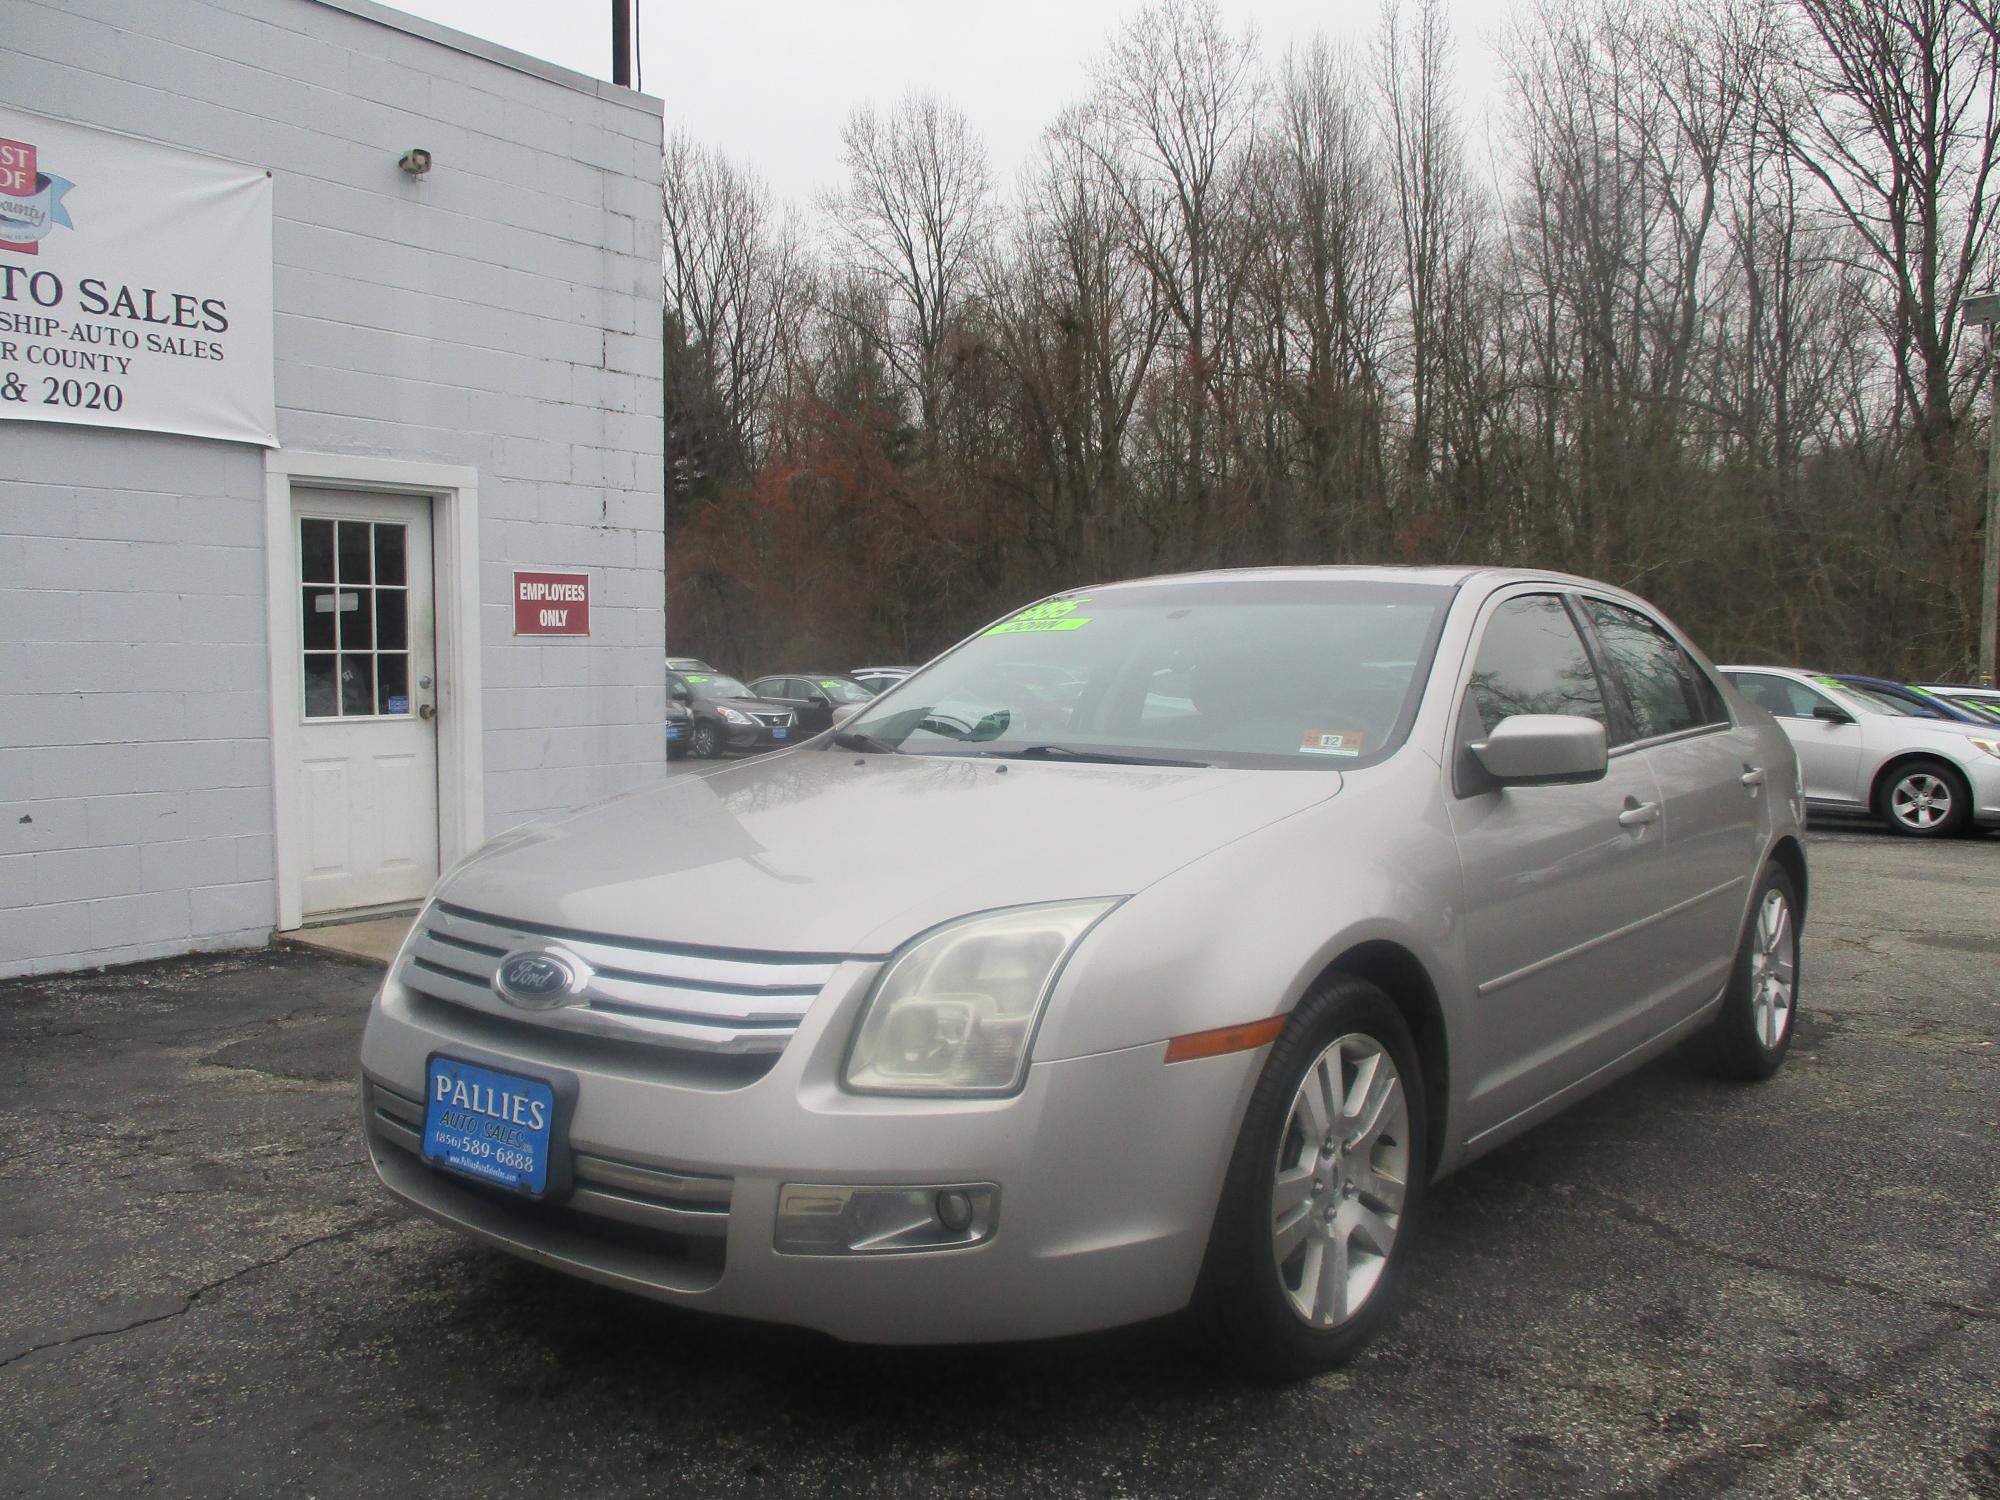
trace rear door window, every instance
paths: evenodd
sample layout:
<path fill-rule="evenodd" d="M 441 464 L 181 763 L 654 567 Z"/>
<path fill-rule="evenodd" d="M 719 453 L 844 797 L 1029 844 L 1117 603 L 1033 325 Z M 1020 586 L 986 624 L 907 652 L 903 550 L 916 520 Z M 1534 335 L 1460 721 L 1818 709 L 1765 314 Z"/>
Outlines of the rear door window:
<path fill-rule="evenodd" d="M 1583 605 L 1613 663 L 1621 684 L 1635 739 L 1646 740 L 1729 722 L 1719 692 L 1676 641 L 1658 624 L 1637 611 L 1598 598 L 1584 598 Z"/>

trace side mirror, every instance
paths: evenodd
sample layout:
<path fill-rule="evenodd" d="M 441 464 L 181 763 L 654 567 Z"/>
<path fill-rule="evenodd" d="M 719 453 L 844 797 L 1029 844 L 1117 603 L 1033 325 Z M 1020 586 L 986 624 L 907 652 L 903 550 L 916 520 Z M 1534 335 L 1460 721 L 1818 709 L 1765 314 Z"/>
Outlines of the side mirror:
<path fill-rule="evenodd" d="M 859 715 L 869 705 L 863 704 L 851 704 L 838 707 L 832 716 L 831 729 L 840 729 Z"/>
<path fill-rule="evenodd" d="M 691 695 L 688 689 L 683 685 L 676 684 L 670 688 L 669 695 L 674 701 L 686 703 L 691 701 Z"/>
<path fill-rule="evenodd" d="M 831 699 L 823 692 L 815 691 L 810 693 L 808 701 L 817 707 L 831 707 Z"/>
<path fill-rule="evenodd" d="M 1845 725 L 1855 723 L 1854 716 L 1835 705 L 1822 703 L 1814 706 L 1812 717 L 1817 720 L 1833 724 Z"/>
<path fill-rule="evenodd" d="M 1501 785 L 1534 786 L 1593 782 L 1604 778 L 1609 763 L 1604 725 L 1582 716 L 1524 714 L 1503 718 L 1484 740 L 1468 747 L 1486 772 Z"/>

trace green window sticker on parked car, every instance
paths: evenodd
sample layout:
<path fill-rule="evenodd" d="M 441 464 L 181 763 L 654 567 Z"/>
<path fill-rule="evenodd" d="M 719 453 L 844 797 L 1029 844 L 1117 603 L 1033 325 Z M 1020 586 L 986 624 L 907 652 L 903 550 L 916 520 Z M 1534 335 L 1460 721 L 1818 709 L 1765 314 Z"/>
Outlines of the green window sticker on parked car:
<path fill-rule="evenodd" d="M 1004 634 L 1067 631 L 1079 629 L 1090 623 L 1090 617 L 1076 616 L 1073 612 L 1089 600 L 1085 599 L 1048 600 L 1029 607 L 1011 618 L 989 628 L 984 634 L 990 636 Z"/>

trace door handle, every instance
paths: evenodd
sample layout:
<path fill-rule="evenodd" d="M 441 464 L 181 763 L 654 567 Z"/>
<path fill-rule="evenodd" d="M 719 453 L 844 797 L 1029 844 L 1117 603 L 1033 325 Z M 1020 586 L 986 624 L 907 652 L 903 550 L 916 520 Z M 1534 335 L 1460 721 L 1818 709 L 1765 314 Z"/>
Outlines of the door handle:
<path fill-rule="evenodd" d="M 425 703 L 419 706 L 418 713 L 421 720 L 428 721 L 433 720 L 436 716 L 436 708 L 431 704 Z"/>
<path fill-rule="evenodd" d="M 1741 783 L 1747 787 L 1755 788 L 1763 785 L 1765 781 L 1764 771 L 1758 767 L 1747 767 L 1740 777 Z"/>
<path fill-rule="evenodd" d="M 1660 816 L 1660 805 L 1656 802 L 1649 802 L 1628 807 L 1618 813 L 1617 820 L 1620 825 L 1626 827 L 1637 827 L 1656 822 Z"/>

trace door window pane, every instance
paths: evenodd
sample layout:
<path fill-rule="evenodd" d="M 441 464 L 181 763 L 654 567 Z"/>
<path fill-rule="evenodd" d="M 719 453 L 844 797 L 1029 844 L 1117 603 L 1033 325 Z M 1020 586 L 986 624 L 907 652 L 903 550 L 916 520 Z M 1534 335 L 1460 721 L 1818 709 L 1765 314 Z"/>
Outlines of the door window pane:
<path fill-rule="evenodd" d="M 376 590 L 377 647 L 382 651 L 402 650 L 407 648 L 407 596 L 405 590 L 384 588 Z"/>
<path fill-rule="evenodd" d="M 377 657 L 378 679 L 378 695 L 377 712 L 387 715 L 408 715 L 411 711 L 408 686 L 408 658 L 402 654 L 384 654 Z"/>
<path fill-rule="evenodd" d="M 343 654 L 340 658 L 340 711 L 342 715 L 367 715 L 373 712 L 375 700 L 373 658 L 366 654 Z"/>
<path fill-rule="evenodd" d="M 305 694 L 305 712 L 308 717 L 329 717 L 337 715 L 339 708 L 336 659 L 332 654 L 308 654 L 305 658 L 304 672 Z"/>
<path fill-rule="evenodd" d="M 339 581 L 344 584 L 365 584 L 372 581 L 370 526 L 367 522 L 339 521 L 337 543 Z"/>
<path fill-rule="evenodd" d="M 301 580 L 331 583 L 334 579 L 334 522 L 322 519 L 302 519 L 300 527 Z"/>
<path fill-rule="evenodd" d="M 405 529 L 401 524 L 379 523 L 375 525 L 375 581 L 379 584 L 405 584 Z"/>
<path fill-rule="evenodd" d="M 1681 732 L 1707 724 L 1727 721 L 1718 695 L 1679 645 L 1657 624 L 1633 610 L 1598 599 L 1587 599 L 1584 604 L 1619 672 L 1637 738 L 1644 739 Z"/>
<path fill-rule="evenodd" d="M 333 649 L 336 643 L 336 633 L 333 594 L 332 588 L 308 586 L 302 592 L 301 632 L 304 648 L 308 651 Z"/>
<path fill-rule="evenodd" d="M 337 612 L 340 623 L 340 646 L 343 651 L 368 650 L 374 645 L 372 595 L 374 591 L 366 588 L 354 589 L 343 588 L 338 594 Z"/>
<path fill-rule="evenodd" d="M 1567 714 L 1607 722 L 1598 678 L 1562 600 L 1553 595 L 1532 595 L 1506 601 L 1490 617 L 1477 657 L 1468 695 L 1485 732 L 1490 733 L 1501 720 L 1513 714 Z"/>

